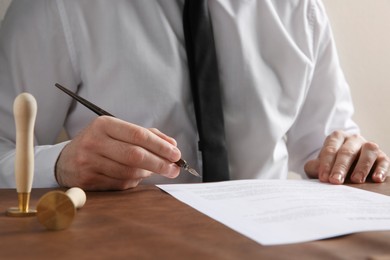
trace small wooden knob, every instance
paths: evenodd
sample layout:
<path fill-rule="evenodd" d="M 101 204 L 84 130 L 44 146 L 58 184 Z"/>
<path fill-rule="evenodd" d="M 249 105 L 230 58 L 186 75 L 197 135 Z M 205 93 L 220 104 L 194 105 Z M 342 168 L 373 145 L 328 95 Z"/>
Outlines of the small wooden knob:
<path fill-rule="evenodd" d="M 42 196 L 38 202 L 37 207 L 37 217 L 39 222 L 49 230 L 59 230 L 67 228 L 70 225 L 74 218 L 76 213 L 76 209 L 80 208 L 84 205 L 86 201 L 86 197 L 85 193 L 82 189 L 78 188 L 72 188 L 65 192 L 59 191 L 53 191 L 49 192 Z"/>
<path fill-rule="evenodd" d="M 70 198 L 74 205 L 76 209 L 82 208 L 84 205 L 86 201 L 86 196 L 85 192 L 81 189 L 77 187 L 72 187 L 74 188 L 71 188 L 66 191 L 66 195 Z"/>
<path fill-rule="evenodd" d="M 28 216 L 35 215 L 36 211 L 29 209 L 29 203 L 30 195 L 34 173 L 34 128 L 37 111 L 37 104 L 35 99 L 30 93 L 22 93 L 16 97 L 13 108 L 16 130 L 15 170 L 15 174 L 16 188 L 18 195 L 19 204 L 18 208 L 10 208 L 7 212 L 7 216 Z"/>

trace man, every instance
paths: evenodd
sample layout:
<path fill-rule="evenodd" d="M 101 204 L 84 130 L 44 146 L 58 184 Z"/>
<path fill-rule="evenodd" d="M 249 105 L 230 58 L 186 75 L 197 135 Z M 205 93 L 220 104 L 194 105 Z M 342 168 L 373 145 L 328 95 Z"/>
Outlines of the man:
<path fill-rule="evenodd" d="M 88 190 L 126 189 L 136 186 L 140 181 L 152 183 L 173 182 L 197 182 L 198 178 L 180 171 L 174 161 L 183 158 L 200 173 L 202 164 L 197 145 L 198 138 L 190 85 L 182 21 L 183 0 L 84 1 L 42 0 L 14 0 L 3 22 L 0 43 L 0 175 L 2 187 L 13 186 L 13 163 L 15 140 L 12 111 L 12 100 L 22 91 L 30 92 L 37 99 L 38 111 L 36 126 L 36 164 L 34 186 L 78 186 Z M 213 27 L 222 91 L 222 100 L 231 179 L 258 178 L 286 178 L 289 169 L 326 182 L 341 184 L 347 179 L 359 184 L 371 178 L 374 182 L 384 182 L 389 169 L 389 159 L 375 143 L 367 142 L 359 133 L 359 129 L 351 119 L 353 108 L 348 87 L 341 70 L 328 21 L 322 2 L 314 0 L 265 1 L 210 0 L 208 4 Z M 56 81 L 91 101 L 118 117 L 98 117 L 54 87 Z M 53 144 L 63 125 L 71 137 L 71 141 Z"/>

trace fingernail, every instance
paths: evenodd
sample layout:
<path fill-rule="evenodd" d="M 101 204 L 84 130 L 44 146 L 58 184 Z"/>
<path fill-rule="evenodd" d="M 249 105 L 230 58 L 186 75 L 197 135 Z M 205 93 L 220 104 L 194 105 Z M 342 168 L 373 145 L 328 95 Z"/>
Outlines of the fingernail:
<path fill-rule="evenodd" d="M 365 181 L 366 175 L 361 172 L 356 173 L 353 177 L 356 181 L 357 179 L 357 182 L 362 183 L 366 182 Z"/>
<path fill-rule="evenodd" d="M 382 183 L 385 179 L 385 177 L 386 177 L 384 172 L 382 171 L 381 171 L 377 173 L 376 176 Z"/>
<path fill-rule="evenodd" d="M 344 182 L 344 178 L 343 174 L 339 173 L 336 173 L 334 174 L 330 177 L 338 183 L 342 183 Z"/>

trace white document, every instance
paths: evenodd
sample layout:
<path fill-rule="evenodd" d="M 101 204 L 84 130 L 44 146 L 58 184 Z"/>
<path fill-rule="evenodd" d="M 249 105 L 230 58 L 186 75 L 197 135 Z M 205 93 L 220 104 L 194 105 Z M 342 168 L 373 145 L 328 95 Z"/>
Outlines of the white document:
<path fill-rule="evenodd" d="M 311 180 L 242 180 L 225 182 L 194 184 L 180 184 L 156 185 L 181 201 L 238 232 L 264 245 L 273 245 L 304 242 L 364 231 L 390 230 L 390 197 L 383 195 L 342 185 L 333 185 Z"/>

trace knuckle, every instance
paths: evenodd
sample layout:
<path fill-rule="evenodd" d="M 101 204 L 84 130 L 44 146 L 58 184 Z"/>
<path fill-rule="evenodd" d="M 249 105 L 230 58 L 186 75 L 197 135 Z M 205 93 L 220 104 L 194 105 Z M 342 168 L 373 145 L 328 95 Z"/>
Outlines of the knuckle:
<path fill-rule="evenodd" d="M 329 138 L 334 139 L 338 139 L 343 138 L 345 137 L 345 133 L 341 130 L 337 130 L 333 132 L 329 135 Z"/>
<path fill-rule="evenodd" d="M 138 164 L 142 163 L 145 159 L 145 153 L 142 148 L 138 147 L 133 147 L 128 150 L 128 161 L 132 164 Z"/>
<path fill-rule="evenodd" d="M 132 133 L 131 138 L 133 141 L 133 142 L 137 143 L 142 142 L 146 142 L 148 139 L 148 134 L 146 130 L 147 129 L 139 128 L 135 128 Z"/>
<path fill-rule="evenodd" d="M 355 150 L 352 149 L 347 147 L 342 147 L 338 152 L 339 155 L 350 158 L 350 157 L 354 157 L 356 154 Z"/>
<path fill-rule="evenodd" d="M 353 139 L 362 139 L 362 137 L 358 134 L 355 133 L 350 135 L 349 134 L 348 138 Z"/>
<path fill-rule="evenodd" d="M 105 116 L 100 116 L 98 117 L 94 120 L 93 121 L 91 124 L 92 127 L 97 128 L 106 128 L 104 127 L 108 124 L 107 123 L 108 118 Z"/>
<path fill-rule="evenodd" d="M 154 133 L 159 133 L 160 131 L 156 128 L 149 128 L 150 131 Z"/>
<path fill-rule="evenodd" d="M 329 146 L 325 146 L 323 149 L 323 152 L 326 154 L 330 155 L 334 155 L 337 154 L 338 150 L 337 147 L 332 146 L 328 145 Z"/>
<path fill-rule="evenodd" d="M 366 150 L 373 151 L 379 151 L 379 145 L 373 142 L 368 142 L 364 143 L 362 148 Z"/>
<path fill-rule="evenodd" d="M 110 132 L 112 132 L 113 127 L 112 117 L 106 116 L 98 116 L 90 125 L 91 130 L 92 128 L 92 133 L 95 138 L 95 140 L 97 139 L 95 135 L 100 134 L 98 133 L 103 133 L 107 135 L 109 135 Z"/>

